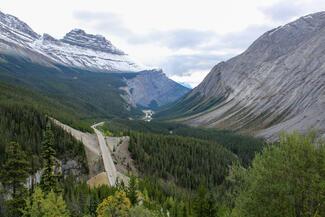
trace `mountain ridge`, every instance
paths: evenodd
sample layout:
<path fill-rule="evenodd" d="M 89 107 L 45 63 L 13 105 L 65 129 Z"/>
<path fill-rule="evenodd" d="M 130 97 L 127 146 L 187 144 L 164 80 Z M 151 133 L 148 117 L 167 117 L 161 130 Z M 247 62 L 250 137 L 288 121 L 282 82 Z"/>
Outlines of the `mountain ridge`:
<path fill-rule="evenodd" d="M 296 130 L 306 132 L 312 128 L 318 128 L 320 134 L 325 134 L 325 116 L 320 116 L 320 111 L 325 108 L 325 104 L 323 99 L 325 94 L 324 58 L 325 46 L 325 11 L 305 16 L 285 25 L 266 32 L 260 37 L 243 53 L 224 62 L 217 64 L 210 72 L 200 85 L 193 90 L 174 105 L 174 113 L 181 110 L 178 105 L 188 105 L 188 109 L 174 117 L 180 121 L 191 125 L 231 129 L 254 134 L 275 140 L 281 131 L 292 131 Z M 168 109 L 173 114 L 173 106 Z M 193 104 L 191 98 L 198 100 Z"/>
<path fill-rule="evenodd" d="M 109 41 L 104 36 L 88 34 L 83 30 L 79 29 L 74 29 L 69 32 L 61 39 L 56 39 L 45 32 L 42 36 L 33 31 L 26 23 L 11 15 L 0 12 L 0 38 L 3 40 L 16 45 L 22 46 L 22 49 L 27 49 L 50 59 L 48 65 L 61 64 L 66 66 L 91 69 L 95 71 L 112 72 L 120 71 L 137 72 L 146 69 L 150 69 L 135 63 L 129 56 L 122 51 L 118 49 Z"/>

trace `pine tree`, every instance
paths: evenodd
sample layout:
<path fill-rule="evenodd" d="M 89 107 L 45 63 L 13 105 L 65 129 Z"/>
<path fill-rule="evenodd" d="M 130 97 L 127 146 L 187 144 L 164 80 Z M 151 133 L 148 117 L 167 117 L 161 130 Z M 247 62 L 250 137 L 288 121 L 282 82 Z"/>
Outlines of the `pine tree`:
<path fill-rule="evenodd" d="M 65 202 L 62 197 L 62 196 L 56 194 L 52 191 L 45 195 L 41 189 L 36 187 L 35 191 L 30 198 L 29 197 L 26 201 L 27 206 L 26 207 L 23 211 L 23 217 L 68 217 L 70 216 Z"/>
<path fill-rule="evenodd" d="M 57 178 L 54 172 L 55 162 L 55 157 L 56 153 L 54 147 L 54 135 L 51 129 L 50 124 L 51 123 L 48 123 L 44 134 L 44 138 L 42 144 L 42 154 L 43 166 L 44 168 L 40 184 L 43 191 L 46 193 L 50 192 L 52 190 L 56 190 L 57 186 Z"/>
<path fill-rule="evenodd" d="M 127 197 L 129 198 L 132 205 L 136 205 L 138 201 L 137 194 L 137 182 L 136 177 L 132 175 L 130 178 L 129 185 L 127 192 Z"/>
<path fill-rule="evenodd" d="M 20 208 L 24 208 L 24 197 L 26 194 L 26 189 L 24 185 L 29 174 L 29 164 L 26 153 L 22 150 L 20 144 L 13 142 L 8 145 L 6 152 L 6 160 L 0 173 L 0 180 L 6 190 L 12 195 L 12 199 L 7 201 L 6 202 L 7 211 L 7 215 L 13 217 L 20 216 Z"/>
<path fill-rule="evenodd" d="M 206 207 L 205 209 L 206 217 L 216 217 L 217 213 L 216 202 L 212 194 L 210 193 L 209 193 L 206 198 Z"/>
<path fill-rule="evenodd" d="M 196 217 L 206 216 L 206 212 L 207 204 L 206 199 L 207 191 L 204 185 L 202 184 L 200 184 L 197 195 L 194 201 L 193 208 L 194 213 Z"/>

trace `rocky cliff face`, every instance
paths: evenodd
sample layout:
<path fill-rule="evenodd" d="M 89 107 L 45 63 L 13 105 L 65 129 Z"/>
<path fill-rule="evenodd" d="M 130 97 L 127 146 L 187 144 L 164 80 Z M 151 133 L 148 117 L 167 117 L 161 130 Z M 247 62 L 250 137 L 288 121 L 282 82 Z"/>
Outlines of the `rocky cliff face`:
<path fill-rule="evenodd" d="M 132 105 L 139 105 L 147 107 L 152 102 L 161 105 L 171 102 L 177 99 L 185 93 L 187 89 L 169 79 L 158 70 L 154 70 L 136 63 L 126 54 L 114 46 L 111 42 L 101 35 L 96 35 L 88 34 L 84 31 L 80 29 L 75 29 L 66 34 L 63 38 L 59 40 L 47 34 L 41 36 L 32 30 L 26 23 L 11 15 L 0 12 L 0 63 L 8 61 L 1 58 L 1 54 L 23 58 L 30 63 L 37 64 L 53 68 L 63 68 L 61 66 L 85 70 L 93 72 L 112 73 L 134 73 L 135 79 L 125 79 L 126 87 L 123 89 L 127 92 L 121 95 Z M 141 73 L 145 71 L 151 73 Z"/>
<path fill-rule="evenodd" d="M 259 38 L 243 53 L 225 62 L 220 63 L 214 67 L 202 83 L 177 104 L 186 103 L 192 98 L 199 98 L 198 102 L 187 111 L 189 115 L 181 120 L 189 124 L 211 127 L 225 128 L 255 133 L 256 135 L 266 137 L 270 139 L 275 139 L 280 131 L 290 131 L 297 130 L 305 132 L 312 128 L 318 129 L 321 133 L 325 134 L 325 115 L 321 113 L 325 108 L 325 12 L 305 16 L 293 22 L 267 32 Z M 211 106 L 205 109 L 207 102 L 211 102 Z M 200 112 L 193 112 L 193 107 Z"/>
<path fill-rule="evenodd" d="M 135 106 L 139 105 L 143 107 L 156 108 L 158 107 L 174 101 L 186 94 L 190 90 L 187 88 L 182 86 L 175 82 L 171 80 L 160 70 L 156 70 L 152 71 L 145 71 L 140 73 L 132 79 L 126 80 L 127 86 L 122 88 L 126 93 L 125 98 L 129 101 L 131 105 Z"/>

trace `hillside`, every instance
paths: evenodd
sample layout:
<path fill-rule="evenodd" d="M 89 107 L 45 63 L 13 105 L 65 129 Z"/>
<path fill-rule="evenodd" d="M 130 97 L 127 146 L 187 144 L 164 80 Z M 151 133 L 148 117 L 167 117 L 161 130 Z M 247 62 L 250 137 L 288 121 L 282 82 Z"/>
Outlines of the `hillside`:
<path fill-rule="evenodd" d="M 227 61 L 220 63 L 213 68 L 201 84 L 180 100 L 161 112 L 157 117 L 162 116 L 177 120 L 190 125 L 230 129 L 251 133 L 271 139 L 275 139 L 281 130 L 290 131 L 297 130 L 306 133 L 311 127 L 319 130 L 322 135 L 325 131 L 325 116 L 321 114 L 324 109 L 325 78 L 324 74 L 325 28 L 325 12 L 321 12 L 302 17 L 295 21 L 267 32 L 260 37 L 243 53 Z"/>
<path fill-rule="evenodd" d="M 16 142 L 20 144 L 25 152 L 30 156 L 31 173 L 36 173 L 41 167 L 42 162 L 41 161 L 42 141 L 44 138 L 44 132 L 47 125 L 51 121 L 44 114 L 27 106 L 21 105 L 4 105 L 0 104 L 0 115 L 1 119 L 0 124 L 0 128 L 1 132 L 0 137 L 0 168 L 2 168 L 4 161 L 8 160 L 5 151 L 10 142 Z M 68 166 L 63 171 L 64 175 L 74 174 L 82 178 L 82 176 L 87 177 L 88 171 L 87 161 L 84 149 L 82 143 L 76 140 L 62 129 L 51 123 L 51 128 L 54 134 L 54 148 L 57 153 L 56 157 L 62 161 L 63 168 L 70 161 L 75 161 L 76 167 L 69 168 Z"/>

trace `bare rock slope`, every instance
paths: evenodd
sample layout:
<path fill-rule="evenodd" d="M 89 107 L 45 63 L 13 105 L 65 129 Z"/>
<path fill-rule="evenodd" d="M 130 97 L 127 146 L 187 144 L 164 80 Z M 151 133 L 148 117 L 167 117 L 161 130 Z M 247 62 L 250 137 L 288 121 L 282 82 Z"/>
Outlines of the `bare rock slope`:
<path fill-rule="evenodd" d="M 325 12 L 321 12 L 302 17 L 295 21 L 267 32 L 259 38 L 243 53 L 225 62 L 222 62 L 215 66 L 201 84 L 175 105 L 189 106 L 183 113 L 180 120 L 191 125 L 224 128 L 249 132 L 271 139 L 276 139 L 280 131 L 291 131 L 296 130 L 305 132 L 312 128 L 318 129 L 323 135 L 325 131 L 325 76 Z M 177 110 L 177 106 L 173 109 Z"/>

